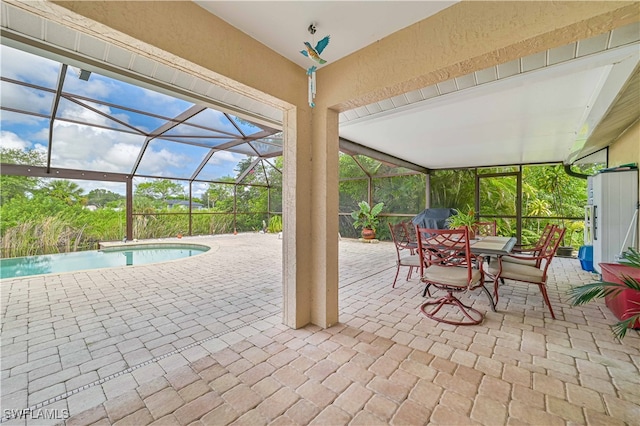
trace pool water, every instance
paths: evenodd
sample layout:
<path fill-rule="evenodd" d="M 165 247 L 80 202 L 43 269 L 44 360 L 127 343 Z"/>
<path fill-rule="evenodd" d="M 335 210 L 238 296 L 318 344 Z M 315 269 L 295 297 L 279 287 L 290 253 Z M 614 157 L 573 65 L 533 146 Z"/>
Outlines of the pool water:
<path fill-rule="evenodd" d="M 12 258 L 0 259 L 0 278 L 9 278 L 43 274 L 66 272 L 81 270 L 133 265 L 137 265 L 160 262 L 193 256 L 208 251 L 209 247 L 200 245 L 174 244 L 147 244 L 125 247 L 121 246 L 99 250 L 45 255 Z"/>

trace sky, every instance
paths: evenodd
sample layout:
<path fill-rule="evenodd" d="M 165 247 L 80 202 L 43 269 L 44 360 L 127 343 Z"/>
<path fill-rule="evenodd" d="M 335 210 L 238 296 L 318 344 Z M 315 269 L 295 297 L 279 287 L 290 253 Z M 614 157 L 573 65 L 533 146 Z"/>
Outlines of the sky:
<path fill-rule="evenodd" d="M 183 100 L 94 73 L 85 81 L 78 78 L 79 69 L 68 67 L 62 92 L 71 95 L 85 106 L 63 97 L 60 101 L 56 116 L 77 122 L 54 120 L 51 166 L 55 168 L 81 169 L 128 174 L 132 171 L 148 133 L 164 124 L 164 119 L 125 110 L 129 108 L 168 118 L 176 117 L 194 104 Z M 190 178 L 213 146 L 229 141 L 240 135 L 235 126 L 219 111 L 207 109 L 186 122 L 211 128 L 217 131 L 181 124 L 169 131 L 166 137 L 207 144 L 207 148 L 157 138 L 150 142 L 137 170 L 137 174 L 183 178 Z M 62 65 L 58 62 L 9 47 L 0 45 L 0 72 L 3 77 L 55 90 Z M 4 110 L 0 112 L 0 147 L 47 152 L 50 119 Z M 53 93 L 2 81 L 0 85 L 1 106 L 51 116 L 54 98 Z M 213 155 L 198 177 L 206 179 L 217 179 L 227 176 L 235 176 L 234 167 L 251 152 L 245 144 L 237 152 L 221 151 Z M 87 192 L 96 188 L 101 188 L 124 194 L 124 185 L 117 183 L 86 181 L 75 181 Z M 263 130 L 234 117 L 236 123 L 247 135 Z M 194 182 L 194 194 L 197 198 L 208 187 L 207 183 Z M 103 102 L 107 105 L 76 98 L 75 95 Z M 184 186 L 188 194 L 186 181 L 176 181 Z"/>

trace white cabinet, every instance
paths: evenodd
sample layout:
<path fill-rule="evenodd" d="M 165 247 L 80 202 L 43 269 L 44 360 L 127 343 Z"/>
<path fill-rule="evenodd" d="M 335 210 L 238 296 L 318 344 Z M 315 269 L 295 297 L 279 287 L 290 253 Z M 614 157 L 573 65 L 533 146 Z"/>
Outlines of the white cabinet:
<path fill-rule="evenodd" d="M 593 244 L 593 266 L 597 273 L 601 272 L 599 262 L 615 262 L 622 249 L 626 249 L 631 243 L 633 236 L 637 234 L 637 221 L 630 233 L 628 231 L 638 207 L 638 170 L 613 171 L 598 174 L 588 178 L 588 203 L 585 219 L 585 243 Z"/>

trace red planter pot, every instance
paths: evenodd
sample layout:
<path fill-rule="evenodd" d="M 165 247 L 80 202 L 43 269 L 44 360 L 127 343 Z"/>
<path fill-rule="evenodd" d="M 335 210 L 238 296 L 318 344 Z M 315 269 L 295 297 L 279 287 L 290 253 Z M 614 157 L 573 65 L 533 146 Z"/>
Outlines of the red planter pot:
<path fill-rule="evenodd" d="M 607 306 L 616 316 L 619 320 L 624 320 L 632 316 L 632 312 L 638 312 L 640 309 L 640 292 L 627 289 L 616 295 L 605 296 L 605 301 Z M 625 275 L 640 281 L 640 268 L 636 268 L 625 265 L 614 263 L 600 263 L 603 281 L 623 284 L 619 276 Z M 628 327 L 636 329 L 640 328 L 640 319 Z"/>
<path fill-rule="evenodd" d="M 366 240 L 368 240 L 375 239 L 376 233 L 371 229 L 367 228 L 363 228 L 361 234 L 362 238 Z"/>

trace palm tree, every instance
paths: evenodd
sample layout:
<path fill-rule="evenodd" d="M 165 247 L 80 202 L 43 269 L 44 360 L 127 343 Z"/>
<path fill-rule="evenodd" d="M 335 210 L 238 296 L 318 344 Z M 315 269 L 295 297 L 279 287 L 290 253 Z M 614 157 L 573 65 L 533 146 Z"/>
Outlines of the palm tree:
<path fill-rule="evenodd" d="M 84 196 L 82 188 L 80 188 L 78 184 L 67 180 L 53 180 L 45 187 L 51 197 L 60 199 L 69 205 L 79 204 L 84 205 L 87 203 L 87 198 Z"/>

